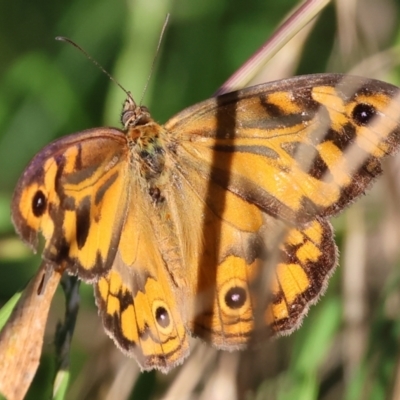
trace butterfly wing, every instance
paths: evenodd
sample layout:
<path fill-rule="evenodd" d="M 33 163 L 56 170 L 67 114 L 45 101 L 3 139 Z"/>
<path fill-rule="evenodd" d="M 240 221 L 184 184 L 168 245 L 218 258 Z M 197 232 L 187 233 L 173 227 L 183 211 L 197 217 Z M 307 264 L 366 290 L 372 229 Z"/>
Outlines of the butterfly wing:
<path fill-rule="evenodd" d="M 169 154 L 170 168 L 174 171 L 175 189 L 168 200 L 190 224 L 180 230 L 190 232 L 190 241 L 184 248 L 192 247 L 186 257 L 196 274 L 191 289 L 195 303 L 192 307 L 191 330 L 222 348 L 240 347 L 248 341 L 257 323 L 255 315 L 261 309 L 263 323 L 261 330 L 269 329 L 274 333 L 289 333 L 299 325 L 310 304 L 316 302 L 336 264 L 336 250 L 330 225 L 325 217 L 335 214 L 364 191 L 373 178 L 381 172 L 381 158 L 395 151 L 399 140 L 398 89 L 386 83 L 358 78 L 330 74 L 300 77 L 263 85 L 211 99 L 187 109 L 165 124 L 172 137 Z M 261 268 L 266 262 L 275 267 L 266 282 L 271 296 L 260 306 L 259 281 L 264 275 Z M 201 209 L 202 219 L 196 220 L 181 198 Z M 197 247 L 192 243 L 197 238 Z"/>
<path fill-rule="evenodd" d="M 186 306 L 181 312 L 186 318 L 190 331 L 222 349 L 243 348 L 256 335 L 263 338 L 276 333 L 289 333 L 298 326 L 309 307 L 325 289 L 327 281 L 336 266 L 337 252 L 329 222 L 320 216 L 296 227 L 265 213 L 255 205 L 224 189 L 212 181 L 207 182 L 201 175 L 189 170 L 180 170 L 178 165 L 173 173 L 167 200 L 171 211 L 170 215 L 182 241 L 179 247 L 183 250 L 184 267 L 179 271 L 173 271 L 174 281 L 181 282 L 187 277 L 186 286 L 178 285 L 178 289 L 183 292 Z M 271 273 L 263 277 L 266 264 L 272 266 Z M 265 283 L 260 288 L 260 279 Z M 260 318 L 255 317 L 257 313 L 261 313 Z"/>
<path fill-rule="evenodd" d="M 125 136 L 121 131 L 104 128 L 100 128 L 65 137 L 54 142 L 38 153 L 28 166 L 19 181 L 12 201 L 12 218 L 16 229 L 22 238 L 34 248 L 37 246 L 39 230 L 46 240 L 42 258 L 58 267 L 63 261 L 69 272 L 76 274 L 82 279 L 91 281 L 111 268 L 114 259 L 125 217 L 128 201 L 128 191 L 126 187 L 128 170 L 128 149 Z"/>
<path fill-rule="evenodd" d="M 136 357 L 144 369 L 156 368 L 166 370 L 182 361 L 188 352 L 188 341 L 186 331 L 168 273 L 168 268 L 156 232 L 161 230 L 152 224 L 158 217 L 139 172 L 137 163 L 132 162 L 126 134 L 117 130 L 100 128 L 65 137 L 47 146 L 31 162 L 18 184 L 13 201 L 13 221 L 20 235 L 32 246 L 36 246 L 39 230 L 43 233 L 45 240 L 44 258 L 56 267 L 63 263 L 69 273 L 77 274 L 80 278 L 94 283 L 97 302 L 107 332 L 126 353 Z"/>
<path fill-rule="evenodd" d="M 163 228 L 155 208 L 140 186 L 132 182 L 134 195 L 132 197 L 128 215 L 122 233 L 114 265 L 108 274 L 100 279 L 95 285 L 96 300 L 107 332 L 127 355 L 135 356 L 142 369 L 149 370 L 155 368 L 166 372 L 183 361 L 190 351 L 182 307 L 186 300 L 179 295 L 181 291 L 171 272 L 165 242 L 161 240 Z"/>
<path fill-rule="evenodd" d="M 166 123 L 165 128 L 178 137 L 177 156 L 182 164 L 182 169 L 194 169 L 206 179 L 210 179 L 271 215 L 289 221 L 305 221 L 313 219 L 315 215 L 333 215 L 362 193 L 374 177 L 381 172 L 380 160 L 395 150 L 399 141 L 399 109 L 398 88 L 383 82 L 348 76 L 328 74 L 297 77 L 257 86 L 208 100 L 185 110 Z"/>

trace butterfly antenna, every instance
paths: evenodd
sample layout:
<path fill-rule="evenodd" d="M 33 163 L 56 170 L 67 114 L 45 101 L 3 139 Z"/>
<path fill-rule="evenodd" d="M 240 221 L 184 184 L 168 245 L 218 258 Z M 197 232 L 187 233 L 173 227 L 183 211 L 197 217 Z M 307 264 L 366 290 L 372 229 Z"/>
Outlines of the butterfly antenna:
<path fill-rule="evenodd" d="M 59 36 L 55 38 L 56 40 L 66 42 L 70 44 L 79 50 L 97 67 L 107 76 L 108 76 L 110 80 L 114 82 L 128 97 L 134 104 L 134 101 L 130 92 L 125 89 L 116 79 L 112 77 L 110 73 L 97 61 L 80 46 L 70 39 L 66 37 Z"/>
<path fill-rule="evenodd" d="M 169 12 L 166 16 L 160 35 L 155 55 L 151 66 L 149 75 L 141 96 L 140 102 L 139 104 L 141 105 L 146 92 L 148 87 L 148 85 L 154 69 L 156 60 L 158 55 L 159 55 L 159 52 L 164 34 L 169 20 L 170 15 Z"/>

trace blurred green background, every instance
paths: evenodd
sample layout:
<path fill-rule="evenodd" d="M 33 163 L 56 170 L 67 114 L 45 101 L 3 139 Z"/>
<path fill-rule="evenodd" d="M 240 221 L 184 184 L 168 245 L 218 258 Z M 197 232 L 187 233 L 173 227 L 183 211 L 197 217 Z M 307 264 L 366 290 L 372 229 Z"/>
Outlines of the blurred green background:
<path fill-rule="evenodd" d="M 54 40 L 55 36 L 67 36 L 84 48 L 120 82 L 139 102 L 150 71 L 163 21 L 168 11 L 171 15 L 154 71 L 143 101 L 157 121 L 162 122 L 184 108 L 207 98 L 261 46 L 285 16 L 299 2 L 292 0 L 205 0 L 197 2 L 181 0 L 72 0 L 68 2 L 14 0 L 0 4 L 0 306 L 25 285 L 40 264 L 40 256 L 32 256 L 15 235 L 10 219 L 10 203 L 13 189 L 24 167 L 37 151 L 52 140 L 66 134 L 97 126 L 119 126 L 119 117 L 125 94 L 76 49 L 69 45 Z M 155 372 L 140 374 L 134 361 L 123 358 L 104 333 L 94 305 L 92 287 L 81 285 L 82 301 L 71 356 L 71 383 L 67 399 L 99 399 L 210 398 L 211 393 L 221 393 L 223 398 L 233 398 L 235 390 L 239 399 L 396 399 L 400 392 L 399 340 L 400 336 L 400 298 L 398 264 L 400 181 L 397 172 L 400 159 L 393 158 L 386 166 L 387 172 L 368 195 L 334 221 L 337 241 L 342 253 L 340 266 L 331 281 L 326 295 L 312 308 L 301 329 L 289 337 L 267 343 L 261 350 L 238 353 L 217 353 L 204 344 L 195 344 L 195 352 L 184 365 L 167 376 Z M 344 0 L 331 4 L 322 13 L 307 37 L 287 47 L 277 65 L 271 63 L 260 79 L 265 81 L 285 73 L 300 74 L 330 71 L 341 72 L 353 71 L 399 84 L 399 0 Z M 27 399 L 45 398 L 50 392 L 54 369 L 53 337 L 56 323 L 63 315 L 63 296 L 58 292 L 50 315 L 41 366 Z"/>

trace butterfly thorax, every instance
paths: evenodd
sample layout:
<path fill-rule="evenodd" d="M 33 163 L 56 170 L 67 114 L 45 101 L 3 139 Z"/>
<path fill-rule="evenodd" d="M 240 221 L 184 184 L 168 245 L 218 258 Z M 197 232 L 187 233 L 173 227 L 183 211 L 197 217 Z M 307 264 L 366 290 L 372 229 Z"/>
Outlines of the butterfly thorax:
<path fill-rule="evenodd" d="M 162 187 L 166 184 L 165 150 L 162 137 L 166 130 L 152 120 L 146 124 L 133 127 L 129 127 L 126 133 L 128 141 L 128 145 L 130 150 L 130 162 L 138 177 L 141 182 L 141 186 L 149 193 L 153 201 L 157 203 L 163 200 L 163 196 L 161 196 Z"/>
<path fill-rule="evenodd" d="M 147 108 L 143 106 L 137 106 L 132 98 L 128 97 L 124 105 L 121 117 L 121 121 L 124 126 L 124 130 L 127 138 L 131 156 L 130 159 L 131 165 L 137 166 L 138 172 L 141 179 L 142 177 L 149 187 L 153 187 L 158 185 L 162 179 L 161 177 L 164 171 L 165 161 L 165 152 L 161 137 L 166 130 L 153 120 Z"/>

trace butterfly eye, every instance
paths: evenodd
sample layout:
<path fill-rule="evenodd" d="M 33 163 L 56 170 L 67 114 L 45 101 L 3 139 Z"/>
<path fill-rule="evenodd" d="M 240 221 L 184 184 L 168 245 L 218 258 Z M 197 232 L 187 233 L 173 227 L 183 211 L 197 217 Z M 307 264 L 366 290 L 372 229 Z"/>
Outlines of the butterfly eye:
<path fill-rule="evenodd" d="M 371 105 L 363 103 L 356 105 L 353 111 L 352 115 L 357 125 L 364 126 L 368 124 L 377 113 L 376 108 Z"/>
<path fill-rule="evenodd" d="M 43 215 L 46 210 L 47 204 L 46 196 L 44 194 L 41 190 L 38 190 L 35 194 L 32 201 L 32 208 L 33 214 L 37 217 L 39 217 Z"/>
<path fill-rule="evenodd" d="M 144 125 L 152 120 L 149 112 L 147 108 L 143 106 L 137 106 L 129 100 L 125 102 L 125 103 L 122 115 L 121 116 L 121 123 L 126 129 L 130 127 L 134 127 L 140 125 Z"/>
<path fill-rule="evenodd" d="M 161 327 L 165 328 L 169 326 L 170 324 L 170 320 L 168 312 L 164 307 L 158 306 L 155 312 L 155 316 L 156 320 Z"/>
<path fill-rule="evenodd" d="M 238 309 L 242 307 L 245 304 L 247 296 L 246 291 L 243 287 L 234 287 L 230 289 L 229 289 L 225 295 L 225 302 L 228 307 L 232 309 Z"/>

